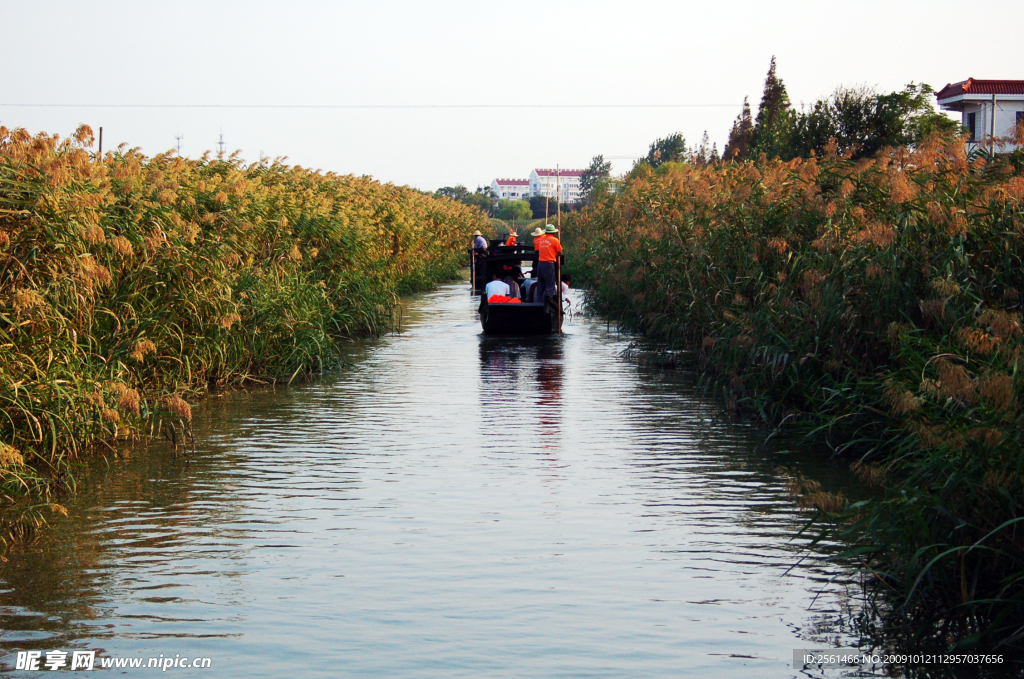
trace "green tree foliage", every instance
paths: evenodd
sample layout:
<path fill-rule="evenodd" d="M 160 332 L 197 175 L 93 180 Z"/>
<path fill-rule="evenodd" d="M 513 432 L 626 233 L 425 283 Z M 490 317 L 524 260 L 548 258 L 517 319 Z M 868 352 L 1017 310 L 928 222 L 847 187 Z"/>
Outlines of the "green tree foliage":
<path fill-rule="evenodd" d="M 547 203 L 547 215 L 553 219 L 559 210 L 559 203 L 553 197 L 546 200 L 545 195 L 537 195 L 529 198 L 528 202 L 532 212 L 532 219 L 541 219 L 545 218 L 545 211 Z M 578 209 L 578 205 L 562 203 L 560 207 L 560 211 L 564 214 Z"/>
<path fill-rule="evenodd" d="M 935 132 L 946 134 L 956 132 L 957 124 L 935 109 L 932 102 L 933 89 L 925 84 L 917 85 L 912 83 L 900 91 L 881 95 L 871 88 L 839 88 L 830 97 L 818 100 L 810 109 L 796 112 L 791 107 L 784 83 L 776 72 L 776 63 L 773 56 L 766 79 L 764 90 L 756 119 L 752 119 L 749 105 L 746 99 L 742 111 L 733 124 L 723 155 L 726 160 L 755 158 L 762 153 L 769 159 L 777 157 L 783 160 L 824 154 L 835 139 L 834 151 L 855 158 L 868 157 L 887 147 L 915 146 Z"/>
<path fill-rule="evenodd" d="M 611 161 L 605 161 L 603 155 L 596 155 L 592 160 L 590 164 L 582 173 L 580 177 L 580 182 L 581 196 L 584 203 L 589 202 L 592 194 L 602 180 L 607 179 L 610 175 L 611 165 Z"/>
<path fill-rule="evenodd" d="M 558 210 L 557 201 L 553 198 L 548 199 L 543 195 L 536 195 L 529 198 L 529 203 L 532 213 L 533 219 L 544 219 L 546 208 L 548 216 L 555 215 Z"/>
<path fill-rule="evenodd" d="M 463 185 L 459 185 L 442 187 L 434 193 L 434 197 L 445 197 L 477 208 L 488 216 L 493 216 L 497 200 L 492 191 L 489 187 L 478 186 L 475 192 L 471 192 Z"/>
<path fill-rule="evenodd" d="M 800 114 L 796 117 L 793 141 L 790 157 L 808 157 L 812 151 L 822 155 L 831 139 L 835 139 L 836 151 L 857 158 L 871 156 L 886 147 L 911 146 L 935 132 L 952 133 L 956 128 L 956 123 L 935 110 L 932 104 L 933 89 L 926 85 L 916 85 L 912 83 L 900 91 L 882 95 L 869 88 L 850 89 L 839 88 L 830 98 L 817 101 L 811 110 Z"/>
<path fill-rule="evenodd" d="M 469 191 L 464 185 L 458 184 L 459 185 L 442 187 L 435 192 L 435 196 L 449 198 L 453 200 L 461 201 L 471 193 Z"/>
<path fill-rule="evenodd" d="M 667 162 L 685 162 L 687 155 L 686 141 L 682 133 L 676 132 L 664 138 L 656 139 L 650 146 L 647 156 L 639 162 L 645 163 L 653 169 Z"/>
<path fill-rule="evenodd" d="M 460 202 L 479 208 L 485 215 L 492 215 L 493 203 L 491 198 L 489 195 L 482 193 L 471 193 L 462 198 Z"/>
<path fill-rule="evenodd" d="M 791 144 L 793 137 L 795 118 L 784 83 L 776 74 L 776 61 L 773 55 L 766 78 L 762 98 L 756 119 L 750 152 L 755 156 L 764 153 L 768 159 L 778 157 L 788 159 L 792 157 Z"/>
<path fill-rule="evenodd" d="M 532 218 L 533 212 L 531 208 L 530 203 L 524 200 L 503 200 L 499 201 L 498 207 L 496 211 L 496 218 L 503 220 L 527 220 Z"/>

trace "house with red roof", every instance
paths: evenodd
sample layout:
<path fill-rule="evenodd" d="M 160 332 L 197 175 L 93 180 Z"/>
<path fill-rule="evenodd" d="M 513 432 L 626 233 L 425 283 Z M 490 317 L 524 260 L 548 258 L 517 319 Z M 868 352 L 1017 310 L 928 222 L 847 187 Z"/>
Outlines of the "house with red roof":
<path fill-rule="evenodd" d="M 529 181 L 529 196 L 545 195 L 551 198 L 555 198 L 557 192 L 559 203 L 577 203 L 583 198 L 580 186 L 580 180 L 583 169 L 543 169 L 539 168 L 532 170 Z"/>
<path fill-rule="evenodd" d="M 969 78 L 964 81 L 948 84 L 936 94 L 939 106 L 944 110 L 961 112 L 962 123 L 969 135 L 969 149 L 988 148 L 996 152 L 1010 152 L 1019 147 L 1005 139 L 1013 137 L 1016 126 L 1024 123 L 1024 80 L 981 80 Z"/>
<path fill-rule="evenodd" d="M 513 200 L 523 200 L 528 198 L 529 184 L 529 179 L 516 179 L 501 178 L 493 180 L 491 187 L 492 192 L 500 199 Z"/>

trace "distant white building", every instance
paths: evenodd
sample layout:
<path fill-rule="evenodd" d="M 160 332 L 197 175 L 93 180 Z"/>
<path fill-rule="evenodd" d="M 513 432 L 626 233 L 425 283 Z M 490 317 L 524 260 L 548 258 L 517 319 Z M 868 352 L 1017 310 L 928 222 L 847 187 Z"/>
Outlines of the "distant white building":
<path fill-rule="evenodd" d="M 494 179 L 490 188 L 499 199 L 512 200 L 524 200 L 528 198 L 529 180 L 525 179 Z"/>
<path fill-rule="evenodd" d="M 558 200 L 562 203 L 575 203 L 581 201 L 580 179 L 583 169 L 534 169 L 531 173 L 529 181 L 529 196 L 545 195 L 555 199 L 557 186 L 559 193 Z"/>
<path fill-rule="evenodd" d="M 938 104 L 943 110 L 958 111 L 962 114 L 962 123 L 970 135 L 969 149 L 988 148 L 992 138 L 1011 137 L 1016 126 L 1024 121 L 1024 80 L 978 80 L 970 78 L 965 81 L 949 84 L 937 93 Z M 1019 147 L 1014 144 L 997 142 L 994 150 L 998 152 L 1010 152 Z"/>

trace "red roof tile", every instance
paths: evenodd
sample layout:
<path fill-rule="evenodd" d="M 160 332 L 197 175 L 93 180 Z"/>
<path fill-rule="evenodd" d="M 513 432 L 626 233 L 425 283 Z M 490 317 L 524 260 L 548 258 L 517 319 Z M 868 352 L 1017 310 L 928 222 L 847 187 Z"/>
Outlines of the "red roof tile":
<path fill-rule="evenodd" d="M 1017 95 L 1024 94 L 1024 80 L 977 80 L 972 77 L 964 81 L 948 84 L 935 95 L 939 101 L 962 95 L 989 95 L 1012 94 Z"/>
<path fill-rule="evenodd" d="M 560 176 L 564 177 L 571 176 L 578 176 L 582 174 L 583 170 L 581 169 L 561 169 L 556 171 L 555 169 L 535 169 L 534 172 L 536 172 L 538 176 L 545 177 L 551 177 Z"/>

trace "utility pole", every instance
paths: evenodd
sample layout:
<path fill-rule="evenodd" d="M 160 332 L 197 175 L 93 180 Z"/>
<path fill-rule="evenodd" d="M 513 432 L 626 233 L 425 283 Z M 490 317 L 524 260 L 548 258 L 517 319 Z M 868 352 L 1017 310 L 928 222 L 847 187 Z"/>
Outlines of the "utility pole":
<path fill-rule="evenodd" d="M 994 154 L 995 150 L 996 117 L 996 100 L 997 102 L 996 94 L 992 93 L 992 110 L 991 121 L 990 152 Z"/>
<path fill-rule="evenodd" d="M 562 255 L 558 254 L 555 260 L 555 287 L 556 291 L 555 298 L 557 301 L 557 324 L 558 334 L 562 335 L 562 309 L 561 286 L 561 259 Z M 560 241 L 561 237 L 560 226 L 560 206 L 561 202 L 560 185 L 560 166 L 556 163 L 556 201 L 558 240 Z"/>
<path fill-rule="evenodd" d="M 102 161 L 103 135 L 103 127 L 101 126 L 99 127 L 98 142 L 98 151 L 97 158 Z"/>
<path fill-rule="evenodd" d="M 556 163 L 556 200 L 557 222 L 557 227 L 560 232 L 560 205 L 561 201 L 560 188 L 560 167 Z"/>
<path fill-rule="evenodd" d="M 545 225 L 547 224 L 549 217 L 549 207 L 550 189 L 547 177 L 545 177 L 544 180 L 545 206 Z"/>

